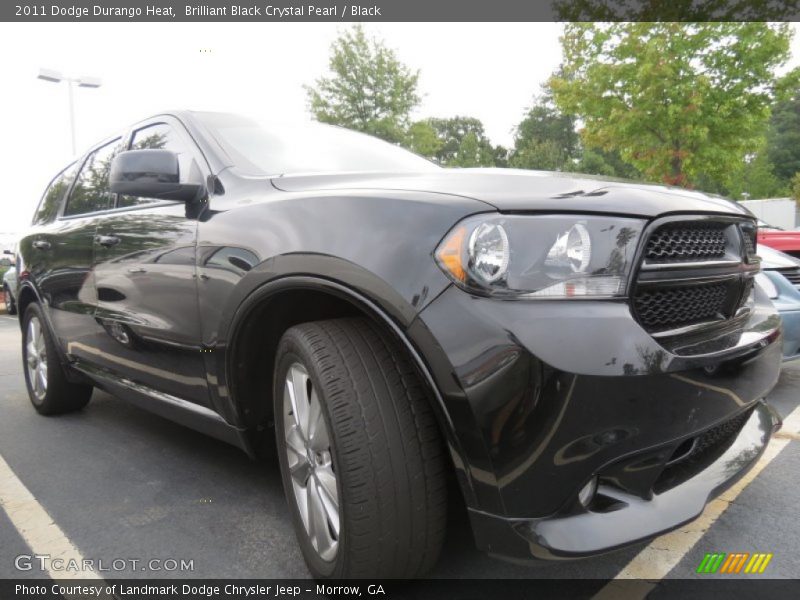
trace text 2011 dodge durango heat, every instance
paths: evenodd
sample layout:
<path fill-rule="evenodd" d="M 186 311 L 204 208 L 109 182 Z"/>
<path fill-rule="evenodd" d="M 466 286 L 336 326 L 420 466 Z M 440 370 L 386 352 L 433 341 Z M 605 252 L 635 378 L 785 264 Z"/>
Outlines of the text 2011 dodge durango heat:
<path fill-rule="evenodd" d="M 732 203 L 695 192 L 551 173 L 443 169 L 399 148 L 363 135 L 323 125 L 269 127 L 229 114 L 177 112 L 155 116 L 96 146 L 52 180 L 20 245 L 18 306 L 23 334 L 23 357 L 30 400 L 41 414 L 81 409 L 95 386 L 255 454 L 260 440 L 274 435 L 293 524 L 310 572 L 315 577 L 406 577 L 422 575 L 436 560 L 445 534 L 448 477 L 457 479 L 479 549 L 520 559 L 587 557 L 654 536 L 690 520 L 753 464 L 780 423 L 764 399 L 777 380 L 781 361 L 780 318 L 753 279 L 759 269 L 754 218 Z"/>

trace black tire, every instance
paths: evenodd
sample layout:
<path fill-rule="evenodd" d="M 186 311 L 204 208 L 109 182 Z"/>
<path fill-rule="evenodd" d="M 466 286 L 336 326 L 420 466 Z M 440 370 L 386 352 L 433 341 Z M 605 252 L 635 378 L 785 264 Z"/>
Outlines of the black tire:
<path fill-rule="evenodd" d="M 45 415 L 61 414 L 81 410 L 89 401 L 94 387 L 90 385 L 68 382 L 41 308 L 38 304 L 32 303 L 26 308 L 23 324 L 22 346 L 23 368 L 28 392 L 31 402 L 38 413 Z M 44 388 L 35 386 L 33 378 L 37 378 L 37 372 L 31 373 L 29 343 L 31 335 L 31 322 L 34 318 L 41 328 L 42 337 L 39 347 L 44 349 L 46 372 Z M 33 363 L 38 364 L 41 354 L 36 352 Z M 36 347 L 36 339 L 32 345 Z"/>
<path fill-rule="evenodd" d="M 277 445 L 284 486 L 296 533 L 306 562 L 314 578 L 408 578 L 421 576 L 435 564 L 441 550 L 446 524 L 446 482 L 444 446 L 423 385 L 400 345 L 367 319 L 351 318 L 306 323 L 290 328 L 281 339 L 276 355 L 274 396 Z M 330 454 L 338 491 L 339 532 L 335 557 L 325 561 L 314 547 L 300 513 L 289 468 L 285 418 L 291 427 L 291 417 L 284 417 L 284 393 L 291 367 L 301 364 L 320 397 L 321 411 L 330 434 Z M 308 465 L 316 459 L 309 455 Z"/>
<path fill-rule="evenodd" d="M 17 311 L 16 305 L 13 297 L 9 289 L 5 285 L 3 289 L 4 297 L 4 303 L 6 307 L 6 310 L 9 315 L 16 315 Z"/>

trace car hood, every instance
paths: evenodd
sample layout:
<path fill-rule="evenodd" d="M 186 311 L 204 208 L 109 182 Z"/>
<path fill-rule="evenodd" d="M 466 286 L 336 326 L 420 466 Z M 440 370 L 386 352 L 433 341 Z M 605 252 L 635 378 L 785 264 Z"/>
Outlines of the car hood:
<path fill-rule="evenodd" d="M 761 265 L 762 269 L 769 270 L 793 268 L 800 267 L 800 261 L 792 256 L 762 244 L 759 244 L 757 251 L 762 260 Z"/>
<path fill-rule="evenodd" d="M 420 173 L 338 173 L 286 175 L 271 179 L 277 189 L 290 192 L 311 192 L 361 190 L 388 190 L 445 194 L 465 197 L 481 201 L 501 211 L 573 211 L 607 213 L 652 217 L 668 213 L 697 212 L 717 213 L 750 216 L 742 207 L 725 199 L 679 188 L 648 184 L 617 181 L 581 175 L 508 169 L 443 169 Z"/>

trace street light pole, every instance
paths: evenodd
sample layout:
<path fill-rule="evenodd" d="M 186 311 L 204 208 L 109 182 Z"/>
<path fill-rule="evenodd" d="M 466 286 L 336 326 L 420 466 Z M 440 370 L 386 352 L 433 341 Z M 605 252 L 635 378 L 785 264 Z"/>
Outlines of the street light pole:
<path fill-rule="evenodd" d="M 66 81 L 68 88 L 70 127 L 71 145 L 73 156 L 77 153 L 76 145 L 75 122 L 73 91 L 73 84 L 86 88 L 99 88 L 102 84 L 100 78 L 88 77 L 83 77 L 75 78 L 63 76 L 60 72 L 49 69 L 40 69 L 38 78 L 48 82 L 58 83 Z"/>
<path fill-rule="evenodd" d="M 77 154 L 76 146 L 75 129 L 74 109 L 73 92 L 73 82 L 70 78 L 67 82 L 68 88 L 69 106 L 70 122 L 71 144 L 72 154 L 73 156 Z"/>

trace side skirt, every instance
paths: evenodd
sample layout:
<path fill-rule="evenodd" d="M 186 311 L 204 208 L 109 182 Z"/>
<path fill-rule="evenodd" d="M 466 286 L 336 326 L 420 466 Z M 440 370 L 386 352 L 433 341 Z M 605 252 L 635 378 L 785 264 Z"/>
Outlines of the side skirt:
<path fill-rule="evenodd" d="M 255 453 L 245 430 L 237 428 L 229 424 L 217 413 L 208 408 L 147 387 L 127 379 L 118 377 L 81 360 L 71 361 L 71 367 L 87 375 L 97 387 L 138 407 L 242 449 L 253 458 Z"/>

